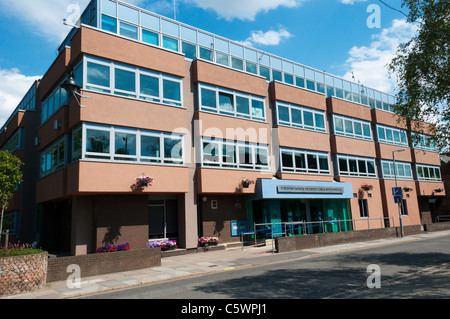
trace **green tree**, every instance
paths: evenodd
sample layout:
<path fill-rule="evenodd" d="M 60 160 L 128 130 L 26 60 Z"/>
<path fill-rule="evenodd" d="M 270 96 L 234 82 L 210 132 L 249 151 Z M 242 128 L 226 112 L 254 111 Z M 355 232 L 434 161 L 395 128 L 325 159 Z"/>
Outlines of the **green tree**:
<path fill-rule="evenodd" d="M 420 132 L 425 132 L 424 122 L 434 124 L 435 144 L 442 151 L 448 151 L 450 132 L 450 58 L 450 0 L 403 0 L 402 7 L 408 7 L 407 22 L 418 24 L 418 33 L 409 41 L 400 45 L 395 57 L 388 66 L 391 73 L 397 77 L 397 94 L 398 100 L 394 108 L 394 112 L 404 118 L 409 129 Z"/>
<path fill-rule="evenodd" d="M 12 198 L 13 194 L 16 189 L 18 184 L 22 183 L 22 173 L 21 168 L 23 164 L 20 159 L 6 151 L 0 151 L 0 203 L 1 207 L 0 228 L 0 241 L 1 239 L 3 224 L 3 219 L 4 213 L 8 205 L 8 201 Z"/>

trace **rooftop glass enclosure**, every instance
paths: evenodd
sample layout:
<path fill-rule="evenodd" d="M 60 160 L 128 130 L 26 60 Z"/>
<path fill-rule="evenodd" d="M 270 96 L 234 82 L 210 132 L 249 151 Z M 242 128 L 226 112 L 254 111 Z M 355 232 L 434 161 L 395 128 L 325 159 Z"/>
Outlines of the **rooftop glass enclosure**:
<path fill-rule="evenodd" d="M 184 54 L 187 59 L 200 59 L 245 72 L 265 77 L 269 81 L 278 81 L 323 94 L 327 96 L 332 96 L 370 107 L 387 111 L 391 111 L 391 105 L 395 103 L 394 96 L 335 76 L 271 54 L 244 45 L 156 14 L 117 0 L 92 0 L 83 13 L 80 20 L 81 24 L 87 25 L 114 34 L 147 44 L 178 52 Z M 60 47 L 60 52 L 67 46 L 77 29 L 73 29 Z"/>

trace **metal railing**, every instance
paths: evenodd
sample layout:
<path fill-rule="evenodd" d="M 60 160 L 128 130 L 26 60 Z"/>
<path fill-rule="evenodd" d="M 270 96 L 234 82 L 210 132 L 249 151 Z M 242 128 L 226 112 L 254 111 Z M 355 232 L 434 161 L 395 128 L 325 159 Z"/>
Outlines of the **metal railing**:
<path fill-rule="evenodd" d="M 254 244 L 250 246 L 256 246 L 263 241 L 265 246 L 266 240 L 271 240 L 272 244 L 272 254 L 274 251 L 274 239 L 277 237 L 297 236 L 311 234 L 331 232 L 335 232 L 350 231 L 354 230 L 357 223 L 367 223 L 367 230 L 371 229 L 371 225 L 371 221 L 376 220 L 380 221 L 380 227 L 372 227 L 373 228 L 395 227 L 393 217 L 381 217 L 379 218 L 371 218 L 326 220 L 306 222 L 305 221 L 291 222 L 257 223 L 254 223 L 254 231 L 245 232 L 239 234 L 243 249 L 245 236 L 253 236 Z M 264 227 L 261 229 L 256 229 L 259 227 Z M 250 239 L 248 241 L 250 244 Z"/>
<path fill-rule="evenodd" d="M 440 215 L 436 217 L 436 221 L 439 223 L 440 222 L 450 221 L 450 215 Z"/>

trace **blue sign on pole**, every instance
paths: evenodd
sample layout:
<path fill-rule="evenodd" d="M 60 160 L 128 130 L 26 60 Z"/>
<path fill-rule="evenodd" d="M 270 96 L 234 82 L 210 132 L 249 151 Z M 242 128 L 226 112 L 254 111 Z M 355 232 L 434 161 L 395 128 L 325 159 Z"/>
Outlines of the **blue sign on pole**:
<path fill-rule="evenodd" d="M 402 196 L 394 196 L 394 199 L 395 203 L 400 204 L 402 203 Z"/>
<path fill-rule="evenodd" d="M 392 190 L 392 194 L 395 196 L 393 197 L 398 196 L 402 196 L 402 188 L 400 187 L 393 187 Z"/>

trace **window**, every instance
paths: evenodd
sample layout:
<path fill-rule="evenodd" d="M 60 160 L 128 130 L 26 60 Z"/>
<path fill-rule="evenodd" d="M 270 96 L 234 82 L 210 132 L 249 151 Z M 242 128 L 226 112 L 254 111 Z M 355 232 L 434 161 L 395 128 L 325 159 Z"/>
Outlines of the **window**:
<path fill-rule="evenodd" d="M 370 124 L 369 122 L 347 117 L 337 115 L 333 115 L 334 131 L 336 135 L 346 136 L 355 138 L 368 140 L 372 140 L 371 133 Z"/>
<path fill-rule="evenodd" d="M 391 127 L 379 125 L 377 125 L 378 138 L 378 142 L 397 145 L 404 146 L 408 146 L 406 130 L 403 130 Z"/>
<path fill-rule="evenodd" d="M 66 143 L 65 142 L 65 137 L 64 137 L 41 152 L 40 163 L 40 178 L 48 175 L 65 166 L 65 156 L 66 152 L 65 147 Z"/>
<path fill-rule="evenodd" d="M 417 177 L 419 181 L 441 181 L 440 167 L 420 164 L 416 164 Z"/>
<path fill-rule="evenodd" d="M 196 58 L 196 46 L 193 44 L 188 43 L 186 42 L 182 42 L 182 51 L 185 55 L 186 58 L 193 60 Z"/>
<path fill-rule="evenodd" d="M 413 147 L 417 149 L 420 149 L 428 151 L 436 152 L 437 151 L 433 137 L 433 136 L 422 134 L 416 133 L 412 133 L 412 139 Z"/>
<path fill-rule="evenodd" d="M 280 152 L 281 154 L 281 172 L 291 172 L 311 174 L 323 174 L 328 175 L 330 174 L 329 161 L 329 157 L 327 153 L 304 150 L 295 149 L 281 148 Z"/>
<path fill-rule="evenodd" d="M 384 179 L 394 179 L 395 177 L 395 173 L 398 173 L 397 174 L 397 179 L 409 180 L 413 179 L 412 175 L 411 164 L 410 163 L 400 162 L 396 161 L 397 171 L 395 172 L 394 168 L 394 164 L 393 161 L 382 160 L 381 163 L 382 170 Z"/>
<path fill-rule="evenodd" d="M 359 199 L 358 201 L 360 213 L 360 217 L 364 218 L 365 217 L 369 217 L 369 213 L 368 208 L 367 199 Z"/>
<path fill-rule="evenodd" d="M 117 19 L 106 15 L 102 15 L 101 28 L 106 31 L 114 33 L 117 33 Z"/>
<path fill-rule="evenodd" d="M 163 36 L 163 40 L 162 43 L 164 48 L 174 51 L 178 52 L 178 40 L 167 36 Z"/>
<path fill-rule="evenodd" d="M 269 169 L 268 156 L 268 146 L 241 142 L 203 138 L 202 141 L 202 166 L 207 167 L 235 168 L 242 169 L 256 169 L 267 170 Z"/>
<path fill-rule="evenodd" d="M 199 93 L 200 97 L 199 101 L 200 105 L 200 110 L 207 111 L 243 118 L 261 121 L 265 121 L 264 104 L 265 106 L 264 99 L 260 97 L 226 89 L 203 84 L 199 84 Z"/>
<path fill-rule="evenodd" d="M 106 61 L 85 57 L 86 73 L 86 89 L 109 93 L 154 102 L 161 102 L 167 104 L 178 106 L 182 106 L 182 79 L 173 76 L 133 67 L 113 62 Z"/>
<path fill-rule="evenodd" d="M 153 163 L 181 165 L 184 163 L 183 144 L 183 135 L 151 131 L 130 128 L 100 125 L 84 123 L 83 129 L 73 134 L 73 140 L 81 141 L 82 154 L 79 158 L 96 160 L 115 161 L 121 162 L 128 161 L 143 163 Z M 74 145 L 74 150 L 79 147 Z M 82 137 L 78 135 L 82 132 Z"/>
<path fill-rule="evenodd" d="M 143 29 L 142 30 L 142 40 L 143 42 L 158 46 L 159 46 L 159 35 L 156 33 Z"/>
<path fill-rule="evenodd" d="M 137 40 L 138 38 L 138 29 L 137 27 L 127 23 L 121 22 L 120 23 L 120 31 L 119 29 L 120 35 L 133 39 Z"/>
<path fill-rule="evenodd" d="M 404 199 L 402 199 L 401 212 L 401 213 L 403 216 L 407 216 L 408 214 L 407 201 Z"/>
<path fill-rule="evenodd" d="M 375 160 L 371 158 L 367 158 L 354 156 L 341 155 L 337 155 L 338 163 L 339 175 L 344 176 L 359 176 L 372 177 L 376 177 Z"/>
<path fill-rule="evenodd" d="M 325 125 L 325 112 L 305 107 L 281 102 L 277 102 L 278 122 L 279 124 L 321 132 L 326 132 Z"/>

